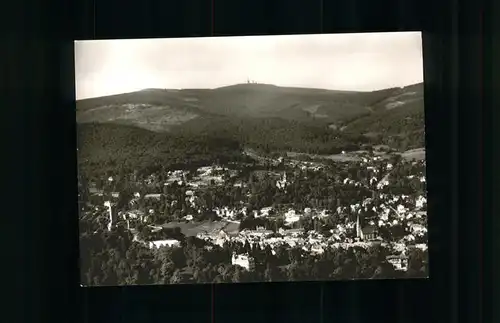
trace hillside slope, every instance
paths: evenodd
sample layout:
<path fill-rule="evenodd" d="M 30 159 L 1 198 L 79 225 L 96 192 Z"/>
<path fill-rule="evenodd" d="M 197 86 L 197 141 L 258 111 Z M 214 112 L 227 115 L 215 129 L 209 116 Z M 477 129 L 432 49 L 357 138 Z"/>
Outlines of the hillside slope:
<path fill-rule="evenodd" d="M 169 133 L 158 133 L 131 126 L 115 124 L 79 124 L 77 128 L 78 148 L 78 158 L 79 170 L 87 177 L 123 171 L 126 173 L 135 170 L 147 172 L 163 167 L 179 167 L 187 164 L 198 165 L 206 165 L 218 160 L 224 162 L 240 160 L 242 148 L 237 141 L 226 138 L 211 136 L 187 136 L 179 134 L 173 135 Z"/>
<path fill-rule="evenodd" d="M 211 112 L 221 114 L 237 116 L 266 117 L 277 117 L 290 120 L 303 121 L 309 121 L 314 120 L 321 123 L 335 122 L 370 111 L 370 105 L 387 96 L 393 89 L 373 92 L 352 92 L 302 88 L 279 87 L 271 85 L 250 84 L 241 84 L 212 90 L 206 98 L 206 109 Z"/>
<path fill-rule="evenodd" d="M 202 118 L 192 120 L 180 126 L 172 127 L 171 132 L 156 132 L 132 126 L 113 123 L 90 123 L 78 124 L 78 158 L 80 167 L 86 172 L 104 174 L 108 171 L 119 169 L 130 171 L 136 169 L 149 170 L 161 167 L 169 167 L 182 168 L 186 165 L 206 165 L 218 160 L 222 162 L 244 160 L 243 149 L 251 148 L 264 153 L 298 151 L 316 154 L 333 154 L 357 148 L 359 144 L 366 143 L 367 139 L 361 136 L 352 136 L 310 124 L 276 118 L 236 118 L 222 117 L 211 119 Z"/>
<path fill-rule="evenodd" d="M 291 88 L 260 84 L 239 84 L 215 89 L 191 89 L 181 90 L 151 89 L 123 94 L 77 101 L 77 123 L 108 122 L 132 125 L 154 131 L 168 131 L 174 126 L 181 125 L 194 119 L 203 118 L 217 118 L 221 116 L 260 118 L 270 118 L 277 117 L 283 119 L 308 122 L 313 121 L 321 125 L 356 118 L 372 111 L 374 105 L 388 97 L 399 89 L 392 89 L 370 92 L 352 92 L 302 88 Z"/>
<path fill-rule="evenodd" d="M 77 101 L 77 113 L 80 169 L 90 174 L 101 174 L 119 169 L 130 171 L 136 169 L 147 171 L 159 167 L 180 167 L 187 164 L 209 164 L 216 160 L 224 161 L 245 159 L 241 153 L 246 147 L 265 152 L 302 152 L 314 154 L 336 154 L 343 150 L 356 150 L 363 144 L 385 144 L 400 150 L 423 147 L 425 143 L 423 84 L 418 84 L 402 88 L 371 92 L 347 92 L 310 89 L 282 88 L 268 85 L 246 84 L 215 89 L 163 90 L 153 89 L 107 97 Z"/>
<path fill-rule="evenodd" d="M 425 146 L 425 120 L 424 107 L 423 84 L 418 84 L 399 89 L 386 98 L 373 106 L 373 112 L 354 119 L 344 124 L 344 132 L 348 133 L 361 134 L 369 137 L 376 141 L 404 150 L 421 147 Z"/>
<path fill-rule="evenodd" d="M 174 91 L 162 90 L 153 89 L 104 97 L 83 100 L 77 101 L 77 123 L 116 123 L 126 125 L 133 125 L 145 129 L 158 132 L 167 131 L 173 126 L 178 125 L 190 120 L 198 118 L 209 118 L 213 115 L 204 111 L 194 102 Z"/>

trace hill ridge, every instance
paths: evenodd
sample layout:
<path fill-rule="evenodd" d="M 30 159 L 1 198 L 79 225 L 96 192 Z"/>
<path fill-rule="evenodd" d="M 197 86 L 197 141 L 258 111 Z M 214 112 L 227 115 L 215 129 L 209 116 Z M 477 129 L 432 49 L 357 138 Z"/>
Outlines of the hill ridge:
<path fill-rule="evenodd" d="M 168 131 L 172 125 L 177 125 L 195 118 L 207 118 L 224 116 L 235 117 L 277 117 L 289 120 L 302 121 L 312 121 L 322 124 L 341 123 L 374 111 L 378 105 L 397 93 L 406 91 L 405 88 L 393 88 L 368 92 L 349 92 L 323 89 L 282 87 L 268 84 L 238 84 L 214 89 L 157 89 L 149 88 L 138 91 L 76 101 L 77 111 L 77 122 L 111 122 L 128 123 L 158 131 Z M 391 105 L 399 105 L 398 101 Z"/>
<path fill-rule="evenodd" d="M 149 89 L 123 94 L 77 101 L 76 116 L 81 147 L 79 163 L 83 163 L 87 169 L 98 167 L 111 169 L 114 164 L 121 163 L 125 158 L 129 168 L 155 167 L 168 161 L 173 165 L 179 165 L 186 156 L 197 162 L 205 162 L 214 157 L 236 159 L 241 157 L 229 152 L 249 147 L 269 153 L 288 151 L 305 152 L 313 154 L 334 154 L 344 150 L 356 149 L 365 144 L 383 144 L 401 150 L 422 147 L 425 143 L 423 84 L 417 83 L 406 87 L 367 92 L 341 93 L 329 90 L 313 89 L 294 89 L 252 84 L 220 89 L 185 89 L 181 90 Z M 222 150 L 215 150 L 217 141 L 226 143 Z"/>
<path fill-rule="evenodd" d="M 398 87 L 386 88 L 381 89 L 377 90 L 366 91 L 358 90 L 349 90 L 331 89 L 312 87 L 288 86 L 281 86 L 268 83 L 239 83 L 213 88 L 146 88 L 142 89 L 128 92 L 106 95 L 95 97 L 85 98 L 76 100 L 76 102 L 80 102 L 113 97 L 130 94 L 142 92 L 155 91 L 173 92 L 190 91 L 208 91 L 242 86 L 251 87 L 258 87 L 256 86 L 300 90 L 313 90 L 338 92 L 347 93 L 370 93 L 387 90 L 396 89 L 402 89 L 410 87 L 419 86 L 423 86 L 423 82 L 416 83 Z"/>

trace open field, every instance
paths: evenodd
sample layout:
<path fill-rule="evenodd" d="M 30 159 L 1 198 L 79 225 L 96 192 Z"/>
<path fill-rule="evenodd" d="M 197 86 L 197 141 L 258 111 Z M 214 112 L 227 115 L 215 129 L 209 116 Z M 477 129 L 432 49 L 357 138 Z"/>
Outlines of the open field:
<path fill-rule="evenodd" d="M 407 152 L 402 153 L 402 157 L 406 159 L 407 160 L 425 160 L 426 155 L 425 148 L 417 148 L 419 149 L 414 149 L 406 151 Z"/>
<path fill-rule="evenodd" d="M 334 161 L 343 162 L 358 162 L 362 160 L 362 156 L 361 158 L 359 154 L 365 151 L 352 151 L 344 154 L 322 155 L 312 154 L 293 152 L 287 152 L 287 156 L 291 158 L 297 158 L 303 156 L 307 156 L 314 159 L 329 159 Z M 425 148 L 416 148 L 418 149 L 412 149 L 399 154 L 406 160 L 425 160 Z M 390 154 L 382 152 L 375 152 L 374 154 L 382 159 L 389 158 Z"/>

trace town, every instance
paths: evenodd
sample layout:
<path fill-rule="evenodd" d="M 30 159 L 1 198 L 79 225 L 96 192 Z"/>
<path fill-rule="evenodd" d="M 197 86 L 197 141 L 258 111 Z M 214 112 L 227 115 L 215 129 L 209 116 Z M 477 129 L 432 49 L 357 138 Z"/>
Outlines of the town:
<path fill-rule="evenodd" d="M 415 157 L 386 149 L 377 148 L 367 151 L 343 152 L 330 158 L 292 154 L 259 155 L 253 151 L 246 151 L 248 162 L 190 166 L 180 169 L 164 169 L 151 174 L 110 174 L 104 178 L 80 181 L 80 224 L 82 280 L 89 285 L 152 284 L 310 280 L 364 278 L 428 277 L 428 270 L 425 156 Z M 105 251 L 111 245 L 116 245 L 114 252 Z"/>

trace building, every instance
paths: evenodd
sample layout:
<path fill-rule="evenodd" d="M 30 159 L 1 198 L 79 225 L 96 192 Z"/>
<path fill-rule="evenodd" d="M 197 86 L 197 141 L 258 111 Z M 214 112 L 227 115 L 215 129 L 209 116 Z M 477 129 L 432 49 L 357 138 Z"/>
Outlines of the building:
<path fill-rule="evenodd" d="M 179 247 L 180 245 L 180 241 L 174 239 L 171 239 L 167 240 L 158 240 L 149 242 L 149 247 L 152 248 L 158 248 L 166 246 L 173 247 Z"/>
<path fill-rule="evenodd" d="M 159 200 L 161 199 L 161 195 L 163 194 L 146 194 L 145 196 L 144 194 L 144 199 L 152 199 Z"/>
<path fill-rule="evenodd" d="M 280 228 L 278 232 L 283 235 L 293 237 L 297 237 L 301 236 L 304 232 L 304 230 L 300 228 L 296 229 L 291 229 L 285 230 L 281 228 Z"/>
<path fill-rule="evenodd" d="M 427 233 L 427 229 L 424 225 L 418 224 L 412 224 L 410 227 L 411 232 L 416 235 L 422 235 L 426 233 Z"/>
<path fill-rule="evenodd" d="M 371 225 L 364 227 L 362 230 L 364 240 L 372 240 L 376 239 L 378 234 L 378 230 L 376 226 L 372 225 Z"/>
<path fill-rule="evenodd" d="M 246 269 L 247 270 L 251 270 L 253 269 L 255 264 L 254 259 L 247 254 L 242 254 L 238 255 L 234 253 L 232 257 L 232 265 L 234 265 L 242 267 Z"/>
<path fill-rule="evenodd" d="M 249 237 L 258 238 L 265 237 L 270 235 L 273 234 L 273 231 L 264 229 L 263 228 L 259 228 L 255 230 L 249 230 L 245 229 L 240 233 Z"/>
<path fill-rule="evenodd" d="M 115 207 L 115 203 L 113 203 L 110 201 L 105 201 L 104 204 L 105 207 L 107 207 L 108 215 L 109 216 L 108 231 L 112 231 L 110 230 L 116 225 L 117 219 L 117 215 Z"/>
<path fill-rule="evenodd" d="M 408 268 L 408 257 L 403 255 L 390 255 L 392 256 L 387 256 L 387 260 L 392 266 L 393 264 L 394 269 L 400 271 L 406 271 Z"/>
<path fill-rule="evenodd" d="M 291 209 L 284 214 L 285 218 L 285 224 L 290 225 L 294 223 L 299 221 L 301 217 L 301 215 L 296 213 L 295 210 Z"/>
<path fill-rule="evenodd" d="M 213 240 L 214 244 L 218 245 L 222 247 L 223 246 L 225 242 L 229 240 L 229 237 L 227 233 L 223 230 L 219 230 L 219 232 L 214 232 L 215 236 Z"/>

